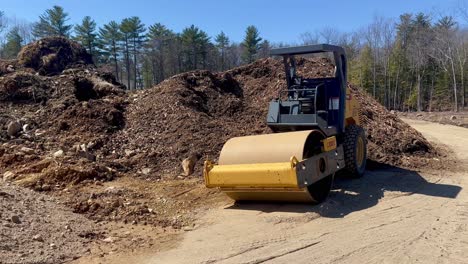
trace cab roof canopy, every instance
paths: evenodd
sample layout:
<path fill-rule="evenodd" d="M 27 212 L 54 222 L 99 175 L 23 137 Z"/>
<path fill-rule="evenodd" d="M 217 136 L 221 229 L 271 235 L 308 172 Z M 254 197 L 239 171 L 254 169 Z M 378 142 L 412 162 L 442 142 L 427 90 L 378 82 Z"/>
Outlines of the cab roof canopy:
<path fill-rule="evenodd" d="M 303 46 L 289 47 L 272 49 L 270 53 L 270 55 L 275 56 L 294 55 L 309 54 L 313 53 L 332 52 L 337 53 L 341 55 L 345 53 L 343 47 L 327 44 L 318 44 L 316 45 L 309 45 Z"/>

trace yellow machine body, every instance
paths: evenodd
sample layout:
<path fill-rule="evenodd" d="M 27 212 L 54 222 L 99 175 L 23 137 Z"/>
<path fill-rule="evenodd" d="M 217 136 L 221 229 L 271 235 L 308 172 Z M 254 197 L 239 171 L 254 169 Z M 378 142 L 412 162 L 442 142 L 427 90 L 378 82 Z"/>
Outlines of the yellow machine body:
<path fill-rule="evenodd" d="M 263 200 L 282 201 L 311 202 L 312 198 L 305 187 L 300 187 L 296 167 L 300 161 L 305 159 L 304 154 L 304 149 L 307 139 L 313 134 L 322 134 L 317 130 L 306 130 L 308 131 L 291 132 L 239 137 L 228 140 L 222 149 L 218 165 L 210 161 L 205 161 L 204 174 L 205 183 L 208 188 L 218 187 L 230 197 L 235 200 Z M 336 149 L 336 139 L 334 136 L 322 140 L 322 150 L 329 151 Z"/>
<path fill-rule="evenodd" d="M 345 116 L 345 126 L 348 126 L 353 124 L 360 125 L 361 125 L 360 114 L 360 109 L 359 104 L 356 98 L 351 94 L 349 89 L 347 89 L 346 99 Z"/>

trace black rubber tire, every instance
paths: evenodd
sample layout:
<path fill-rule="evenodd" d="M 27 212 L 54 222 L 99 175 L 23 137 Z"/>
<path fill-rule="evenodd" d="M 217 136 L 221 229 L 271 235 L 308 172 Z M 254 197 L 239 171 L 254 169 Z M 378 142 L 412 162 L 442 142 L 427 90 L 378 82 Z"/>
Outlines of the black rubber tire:
<path fill-rule="evenodd" d="M 343 148 L 344 148 L 345 168 L 343 174 L 351 178 L 359 178 L 363 176 L 365 172 L 366 163 L 367 157 L 367 145 L 365 133 L 363 128 L 357 125 L 351 125 L 346 127 Z M 361 164 L 358 164 L 357 156 L 358 148 L 358 141 L 361 137 L 364 145 L 364 159 Z"/>
<path fill-rule="evenodd" d="M 308 186 L 308 191 L 313 200 L 313 203 L 318 204 L 324 201 L 328 196 L 332 187 L 334 175 L 330 175 Z"/>

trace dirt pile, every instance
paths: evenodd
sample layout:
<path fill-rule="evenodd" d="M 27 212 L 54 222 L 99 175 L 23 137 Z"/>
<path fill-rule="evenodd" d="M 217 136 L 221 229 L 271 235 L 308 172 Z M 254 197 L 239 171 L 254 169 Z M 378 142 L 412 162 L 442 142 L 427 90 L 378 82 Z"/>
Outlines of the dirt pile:
<path fill-rule="evenodd" d="M 110 153 L 115 153 L 116 162 L 135 168 L 141 175 L 150 174 L 159 176 L 168 175 L 173 175 L 181 172 L 180 161 L 192 155 L 198 157 L 216 157 L 218 152 L 224 141 L 234 134 L 241 135 L 249 131 L 244 131 L 245 124 L 239 124 L 234 117 L 244 106 L 242 91 L 236 81 L 228 74 L 220 77 L 207 71 L 180 74 L 161 83 L 157 88 L 134 93 L 130 97 L 130 104 L 126 112 L 126 124 L 125 129 L 121 131 L 112 139 L 112 143 L 107 145 Z"/>
<path fill-rule="evenodd" d="M 105 153 L 99 152 L 110 135 L 124 126 L 123 112 L 126 104 L 123 86 L 117 82 L 112 74 L 98 71 L 90 63 L 89 54 L 80 46 L 74 42 L 58 37 L 44 39 L 25 46 L 18 57 L 18 61 L 5 61 L 0 64 L 0 132 L 0 173 L 11 173 L 10 180 L 19 180 L 26 185 L 41 190 L 46 190 L 57 184 L 62 187 L 71 183 L 75 183 L 88 179 L 111 179 L 116 172 L 104 160 Z M 45 57 L 54 57 L 53 62 Z M 48 75 L 44 76 L 36 73 Z"/>
<path fill-rule="evenodd" d="M 216 159 L 225 141 L 231 137 L 272 132 L 264 123 L 269 101 L 278 96 L 278 92 L 286 86 L 282 62 L 274 59 L 262 59 L 251 64 L 220 73 L 212 73 L 208 71 L 194 71 L 175 76 L 150 89 L 132 94 L 126 114 L 127 124 L 124 130 L 118 132 L 112 142 L 110 152 L 114 153 L 117 161 L 141 174 L 145 171 L 158 176 L 173 176 L 182 173 L 181 161 L 186 158 L 196 157 L 198 161 L 195 167 L 197 176 L 201 171 L 202 163 L 205 158 Z M 404 164 L 410 166 L 411 164 L 405 161 L 409 157 L 430 157 L 434 155 L 431 145 L 417 132 L 388 111 L 369 96 L 355 87 L 350 88 L 363 107 L 363 118 L 369 141 L 369 157 L 376 161 L 397 165 Z M 298 73 L 307 73 L 308 78 L 333 76 L 334 68 L 327 59 L 298 60 Z"/>
<path fill-rule="evenodd" d="M 438 155 L 433 146 L 417 131 L 404 122 L 393 112 L 389 111 L 368 94 L 356 86 L 350 85 L 348 87 L 351 91 L 352 95 L 360 102 L 361 108 L 361 118 L 362 124 L 366 130 L 368 142 L 368 158 L 374 161 L 394 165 L 415 166 L 413 167 L 423 166 L 426 161 L 425 158 L 429 159 Z"/>
<path fill-rule="evenodd" d="M 80 44 L 63 37 L 46 37 L 23 47 L 18 56 L 18 64 L 21 66 L 33 69 L 42 75 L 52 75 L 61 73 L 64 70 L 68 68 L 75 68 L 79 65 L 85 65 L 92 64 L 92 58 Z"/>

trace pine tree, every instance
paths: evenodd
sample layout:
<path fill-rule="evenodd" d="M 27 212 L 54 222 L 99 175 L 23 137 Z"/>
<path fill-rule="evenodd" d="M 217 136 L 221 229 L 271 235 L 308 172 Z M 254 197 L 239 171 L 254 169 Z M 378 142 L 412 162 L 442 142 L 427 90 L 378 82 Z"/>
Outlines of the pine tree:
<path fill-rule="evenodd" d="M 132 31 L 131 26 L 131 22 L 129 18 L 124 18 L 126 19 L 123 19 L 120 25 L 120 31 L 122 32 L 123 40 L 123 51 L 124 55 L 125 65 L 127 76 L 127 89 L 131 89 L 131 79 L 130 58 L 130 44 Z"/>
<path fill-rule="evenodd" d="M 144 42 L 146 41 L 146 37 L 145 33 L 146 29 L 144 24 L 141 21 L 139 17 L 133 17 L 131 18 L 132 24 L 132 45 L 133 49 L 134 67 L 134 72 L 135 78 L 134 83 L 134 87 L 137 87 L 137 83 L 139 79 L 140 76 L 138 72 L 138 64 L 137 59 Z"/>
<path fill-rule="evenodd" d="M 99 35 L 100 45 L 102 45 L 104 51 L 111 56 L 114 64 L 115 73 L 116 79 L 120 81 L 119 76 L 118 55 L 120 51 L 119 43 L 123 38 L 122 34 L 120 30 L 120 25 L 114 21 L 110 21 L 109 23 L 104 25 L 103 27 L 99 29 Z"/>
<path fill-rule="evenodd" d="M 165 26 L 160 23 L 156 23 L 148 28 L 148 32 L 147 36 L 148 40 L 148 46 L 150 50 L 151 63 L 153 76 L 152 80 L 154 84 L 160 82 L 164 79 L 166 70 L 165 63 L 165 55 L 168 51 L 169 45 L 175 38 L 175 34 Z"/>
<path fill-rule="evenodd" d="M 180 34 L 181 41 L 183 48 L 183 52 L 187 66 L 185 70 L 192 70 L 197 69 L 201 57 L 203 67 L 206 67 L 206 59 L 207 51 L 209 44 L 209 39 L 208 35 L 197 27 L 192 24 L 190 27 L 183 29 L 181 36 Z"/>
<path fill-rule="evenodd" d="M 133 88 L 136 89 L 138 85 L 137 84 L 139 78 L 137 57 L 140 50 L 145 39 L 145 35 L 143 34 L 146 30 L 139 17 L 133 17 L 124 19 L 121 24 L 121 30 L 124 35 L 126 51 L 127 69 L 127 73 L 130 80 L 130 49 L 133 56 L 133 63 L 134 83 Z M 130 81 L 128 81 L 128 85 L 130 86 Z"/>
<path fill-rule="evenodd" d="M 64 12 L 63 8 L 59 6 L 53 6 L 53 9 L 47 9 L 44 14 L 40 15 L 39 22 L 35 23 L 33 29 L 33 33 L 34 37 L 39 38 L 50 36 L 60 36 L 69 37 L 71 29 L 72 29 L 72 25 L 66 24 L 69 19 L 68 17 L 68 13 Z"/>
<path fill-rule="evenodd" d="M 97 38 L 96 29 L 96 25 L 95 21 L 90 18 L 92 17 L 86 16 L 83 19 L 81 24 L 75 26 L 75 40 L 76 40 L 82 44 L 93 57 L 95 57 L 95 49 Z"/>
<path fill-rule="evenodd" d="M 271 48 L 270 42 L 267 40 L 265 40 L 261 42 L 258 55 L 261 58 L 265 58 L 269 57 L 270 52 Z"/>
<path fill-rule="evenodd" d="M 360 86 L 362 87 L 370 93 L 373 89 L 373 78 L 372 65 L 374 60 L 373 55 L 371 48 L 367 45 L 362 49 L 361 53 L 359 66 L 360 68 L 359 76 L 360 78 Z"/>
<path fill-rule="evenodd" d="M 209 52 L 213 46 L 210 41 L 210 38 L 206 32 L 200 29 L 198 43 L 198 48 L 201 58 L 202 67 L 203 69 L 207 69 L 208 65 L 208 56 Z"/>
<path fill-rule="evenodd" d="M 3 50 L 5 58 L 10 59 L 16 58 L 17 55 L 21 49 L 23 40 L 21 36 L 19 31 L 19 27 L 15 26 L 8 33 L 6 37 L 6 43 L 4 46 Z"/>
<path fill-rule="evenodd" d="M 230 42 L 228 37 L 222 30 L 215 38 L 216 46 L 219 50 L 221 55 L 221 60 L 220 62 L 221 70 L 225 70 L 226 50 L 229 46 L 229 42 Z"/>
<path fill-rule="evenodd" d="M 262 39 L 259 35 L 258 29 L 254 26 L 248 26 L 246 30 L 246 34 L 242 43 L 243 48 L 244 48 L 242 56 L 244 62 L 249 63 L 250 63 L 254 61 L 258 52 L 260 48 L 260 43 Z"/>

